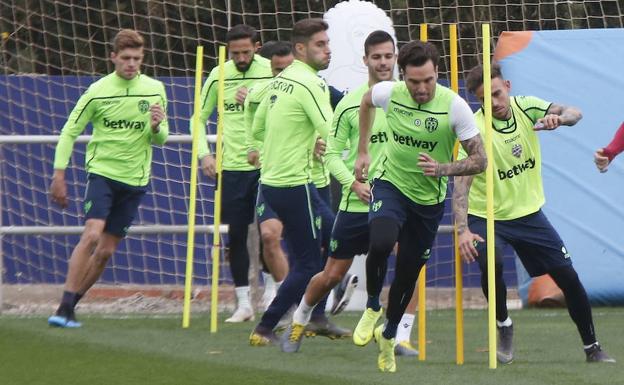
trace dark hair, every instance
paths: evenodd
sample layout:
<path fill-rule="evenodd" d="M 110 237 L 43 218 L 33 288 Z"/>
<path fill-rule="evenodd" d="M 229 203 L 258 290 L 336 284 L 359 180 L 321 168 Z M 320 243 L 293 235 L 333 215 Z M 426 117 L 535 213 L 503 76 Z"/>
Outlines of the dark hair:
<path fill-rule="evenodd" d="M 364 43 L 364 54 L 368 56 L 370 47 L 376 45 L 387 42 L 392 42 L 394 48 L 394 40 L 390 34 L 385 31 L 380 30 L 376 30 L 369 34 Z"/>
<path fill-rule="evenodd" d="M 273 56 L 283 57 L 292 54 L 292 46 L 290 42 L 284 41 L 276 41 L 272 40 L 263 44 L 259 51 L 260 55 L 270 60 Z"/>
<path fill-rule="evenodd" d="M 438 65 L 439 57 L 438 51 L 435 45 L 429 42 L 413 41 L 403 46 L 399 51 L 397 62 L 403 73 L 408 65 L 417 66 L 422 66 L 430 60 L 433 63 L 434 67 Z"/>
<path fill-rule="evenodd" d="M 329 27 L 327 23 L 323 19 L 319 18 L 311 18 L 305 19 L 299 21 L 294 24 L 291 37 L 291 41 L 293 46 L 298 43 L 307 43 L 313 35 L 319 32 L 326 31 Z"/>
<path fill-rule="evenodd" d="M 252 43 L 257 43 L 257 34 L 256 30 L 252 27 L 244 24 L 239 24 L 234 26 L 227 32 L 226 37 L 226 43 L 237 40 L 244 39 L 250 39 Z"/>
<path fill-rule="evenodd" d="M 113 40 L 113 52 L 118 53 L 118 52 L 127 48 L 142 48 L 144 45 L 144 40 L 142 36 L 137 31 L 130 29 L 123 29 L 116 34 Z"/>
<path fill-rule="evenodd" d="M 477 65 L 470 70 L 468 75 L 465 80 L 466 86 L 470 93 L 475 94 L 478 88 L 483 85 L 483 65 Z M 498 78 L 504 79 L 502 73 L 501 68 L 498 62 L 494 61 L 491 64 L 491 79 Z"/>

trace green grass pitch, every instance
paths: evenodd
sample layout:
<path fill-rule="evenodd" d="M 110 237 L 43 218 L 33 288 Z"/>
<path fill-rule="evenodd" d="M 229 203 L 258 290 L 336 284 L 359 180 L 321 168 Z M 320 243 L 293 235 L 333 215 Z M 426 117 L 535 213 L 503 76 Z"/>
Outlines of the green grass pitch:
<path fill-rule="evenodd" d="M 354 346 L 350 340 L 332 341 L 322 337 L 306 338 L 299 354 L 284 354 L 276 347 L 255 348 L 248 345 L 248 336 L 253 324 L 221 324 L 218 334 L 210 334 L 208 315 L 193 315 L 190 329 L 182 330 L 180 317 L 120 316 L 81 316 L 84 327 L 78 330 L 53 329 L 47 326 L 45 317 L 0 316 L 0 385 L 85 384 L 89 385 L 192 384 L 211 385 L 246 384 L 323 384 L 328 385 L 351 384 L 494 384 L 624 384 L 624 338 L 622 332 L 624 308 L 595 308 L 594 316 L 598 337 L 606 351 L 619 361 L 615 364 L 586 364 L 576 329 L 565 310 L 522 310 L 511 313 L 515 326 L 515 359 L 513 363 L 493 370 L 488 368 L 486 310 L 472 310 L 465 313 L 465 365 L 455 365 L 454 314 L 453 310 L 433 311 L 428 314 L 427 360 L 423 362 L 416 359 L 398 358 L 397 373 L 379 373 L 376 366 L 377 346 L 373 343 L 363 348 Z M 336 323 L 353 328 L 360 314 L 348 313 L 335 318 Z M 418 335 L 415 327 L 412 336 Z"/>

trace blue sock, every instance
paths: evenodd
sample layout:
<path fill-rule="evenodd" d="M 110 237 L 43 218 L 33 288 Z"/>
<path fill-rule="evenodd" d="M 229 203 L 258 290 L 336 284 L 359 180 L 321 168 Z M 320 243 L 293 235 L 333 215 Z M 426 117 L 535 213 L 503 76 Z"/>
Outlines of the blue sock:
<path fill-rule="evenodd" d="M 378 311 L 382 308 L 381 307 L 378 296 L 368 296 L 367 304 L 366 306 L 367 308 L 371 308 L 372 310 L 377 312 Z"/>
<path fill-rule="evenodd" d="M 386 322 L 386 323 L 385 327 L 382 333 L 383 337 L 389 340 L 395 338 L 396 336 L 398 327 L 398 323 L 394 323 Z"/>

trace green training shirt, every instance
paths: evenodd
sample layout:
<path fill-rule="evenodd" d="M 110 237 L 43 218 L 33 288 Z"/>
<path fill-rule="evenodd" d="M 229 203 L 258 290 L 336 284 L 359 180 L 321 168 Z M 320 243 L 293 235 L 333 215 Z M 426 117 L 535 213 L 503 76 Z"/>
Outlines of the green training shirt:
<path fill-rule="evenodd" d="M 148 184 L 150 174 L 152 153 L 152 143 L 163 145 L 168 137 L 168 119 L 161 121 L 159 133 L 153 134 L 150 124 L 151 116 L 149 110 L 151 105 L 159 103 L 166 113 L 167 107 L 167 98 L 163 83 L 140 73 L 131 80 L 126 80 L 115 73 L 111 73 L 92 84 L 79 99 L 62 130 L 55 152 L 54 169 L 65 169 L 69 162 L 75 140 L 84 130 L 89 121 L 93 127 L 93 135 L 87 146 L 86 161 L 86 171 L 106 177 L 133 186 L 144 186 Z"/>
<path fill-rule="evenodd" d="M 312 165 L 311 175 L 312 183 L 318 188 L 322 188 L 327 187 L 330 183 L 330 172 L 326 165 L 326 161 L 324 157 L 321 161 L 317 158 L 313 156 Z M 314 143 L 313 144 L 313 150 L 314 148 Z"/>
<path fill-rule="evenodd" d="M 267 93 L 259 106 L 253 124 L 252 133 L 253 139 L 263 141 L 263 162 L 261 170 L 261 182 L 266 185 L 277 187 L 289 187 L 302 185 L 312 181 L 311 170 L 314 144 L 318 136 L 327 137 L 332 116 L 328 87 L 324 80 L 318 77 L 316 69 L 296 59 L 292 64 L 270 82 Z"/>
<path fill-rule="evenodd" d="M 270 81 L 257 82 L 252 89 L 251 88 L 245 101 L 245 112 L 244 114 L 247 133 L 246 142 L 247 151 L 256 150 L 261 151 L 262 143 L 254 139 L 251 133 L 251 129 L 256 111 L 263 97 L 266 95 Z M 328 186 L 330 182 L 329 171 L 326 167 L 323 161 L 314 157 L 312 168 L 312 181 L 318 189 Z"/>
<path fill-rule="evenodd" d="M 354 165 L 358 155 L 359 127 L 359 108 L 363 96 L 369 87 L 367 82 L 345 96 L 336 107 L 325 158 L 326 166 L 342 186 L 342 196 L 339 209 L 343 211 L 365 213 L 369 211 L 369 205 L 362 202 L 352 190 L 351 186 L 355 180 L 354 171 Z M 372 127 L 369 142 L 369 153 L 371 160 L 369 168 L 369 175 L 373 176 L 384 154 L 385 145 L 388 141 L 386 117 L 383 110 L 377 109 Z M 348 156 L 343 161 L 343 154 L 344 150 L 348 150 Z"/>
<path fill-rule="evenodd" d="M 244 105 L 244 115 L 246 134 L 246 146 L 247 152 L 255 150 L 261 152 L 262 146 L 262 142 L 254 139 L 252 133 L 253 122 L 257 109 L 266 93 L 271 80 L 264 80 L 254 83 L 253 85 L 249 90 Z"/>
<path fill-rule="evenodd" d="M 516 96 L 510 98 L 510 104 L 512 115 L 509 120 L 498 120 L 494 118 L 492 122 L 493 157 L 492 161 L 494 166 L 494 216 L 496 220 L 509 220 L 519 218 L 538 211 L 545 202 L 541 172 L 541 155 L 539 139 L 533 128 L 536 121 L 545 116 L 551 104 L 539 98 L 530 96 Z M 486 191 L 485 172 L 474 176 L 469 195 L 469 206 L 468 213 L 481 217 L 486 218 Z M 476 121 L 481 133 L 485 135 L 483 108 L 479 109 L 475 114 Z M 461 150 L 459 158 L 465 158 L 466 154 Z"/>
<path fill-rule="evenodd" d="M 237 92 L 241 87 L 252 88 L 256 82 L 273 78 L 269 60 L 255 54 L 251 65 L 246 72 L 240 72 L 232 60 L 228 60 L 225 64 L 224 103 L 223 132 L 223 150 L 222 169 L 232 171 L 248 171 L 256 168 L 247 162 L 246 134 L 244 112 L 244 105 L 239 104 L 235 97 Z M 210 153 L 206 136 L 206 123 L 217 105 L 218 75 L 219 71 L 218 66 L 213 68 L 203 86 L 201 98 L 202 104 L 200 116 L 200 136 L 198 156 L 202 158 Z"/>
<path fill-rule="evenodd" d="M 432 205 L 442 202 L 446 195 L 447 177 L 434 177 L 424 176 L 422 169 L 417 166 L 419 154 L 424 152 L 440 163 L 451 162 L 453 146 L 457 138 L 462 141 L 469 139 L 479 134 L 470 109 L 466 102 L 451 90 L 441 85 L 436 85 L 434 99 L 424 104 L 417 104 L 411 96 L 404 81 L 396 82 L 382 82 L 375 85 L 372 92 L 373 105 L 385 109 L 388 128 L 388 142 L 386 146 L 386 155 L 378 169 L 377 175 L 380 179 L 389 181 L 411 200 L 422 205 Z"/>

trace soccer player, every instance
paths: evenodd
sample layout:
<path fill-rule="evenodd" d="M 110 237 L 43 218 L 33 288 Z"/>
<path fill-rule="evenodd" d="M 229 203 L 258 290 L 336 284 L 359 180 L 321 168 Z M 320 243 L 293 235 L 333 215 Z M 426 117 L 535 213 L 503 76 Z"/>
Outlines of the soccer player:
<path fill-rule="evenodd" d="M 283 224 L 283 235 L 289 251 L 289 271 L 275 298 L 250 336 L 250 344 L 256 346 L 267 345 L 275 341 L 274 327 L 291 306 L 298 303 L 310 278 L 321 269 L 320 225 L 321 220 L 314 202 L 319 200 L 317 191 L 312 182 L 311 170 L 313 153 L 312 148 L 318 136 L 326 138 L 331 124 L 332 114 L 327 83 L 316 75 L 318 71 L 327 68 L 330 58 L 329 38 L 327 34 L 328 24 L 321 19 L 305 19 L 294 24 L 292 34 L 294 62 L 272 81 L 268 91 L 257 110 L 252 130 L 255 139 L 263 141 L 260 191 L 257 207 L 260 211 L 265 203 L 272 209 Z"/>
<path fill-rule="evenodd" d="M 366 181 L 370 170 L 369 140 L 374 108 L 384 108 L 388 126 L 385 156 L 377 171 L 371 190 L 369 218 L 370 243 L 366 266 L 368 299 L 366 309 L 353 334 L 354 344 L 364 346 L 374 337 L 379 344 L 378 368 L 385 372 L 396 372 L 394 346 L 398 325 L 411 298 L 419 272 L 430 256 L 430 252 L 443 212 L 447 181 L 447 176 L 479 173 L 485 169 L 486 159 L 480 135 L 469 107 L 463 99 L 449 89 L 437 84 L 439 53 L 433 44 L 413 41 L 400 48 L 397 60 L 404 78 L 403 82 L 380 82 L 364 94 L 359 110 L 360 134 L 355 172 L 357 180 Z M 394 280 L 391 284 L 385 325 L 374 326 L 382 314 L 379 298 L 387 268 L 387 258 L 398 240 L 398 249 Z M 452 161 L 452 149 L 457 138 L 469 156 L 461 161 Z"/>
<path fill-rule="evenodd" d="M 234 282 L 237 300 L 237 307 L 234 314 L 224 322 L 241 322 L 254 320 L 254 313 L 250 303 L 249 292 L 249 252 L 247 246 L 248 228 L 254 219 L 254 209 L 260 172 L 257 167 L 248 163 L 247 159 L 244 111 L 244 102 L 249 88 L 256 82 L 272 78 L 269 60 L 255 54 L 259 45 L 255 28 L 242 24 L 231 27 L 226 36 L 227 47 L 230 59 L 225 63 L 225 87 L 224 94 L 222 186 L 222 221 L 229 225 L 228 240 L 230 267 Z M 215 109 L 217 101 L 218 66 L 210 72 L 202 90 L 202 107 L 200 115 L 200 127 L 205 127 L 208 119 Z M 204 174 L 212 178 L 216 176 L 215 159 L 208 149 L 205 130 L 201 128 L 199 155 Z"/>
<path fill-rule="evenodd" d="M 573 126 L 582 118 L 581 112 L 575 108 L 545 101 L 533 96 L 510 96 L 511 82 L 503 77 L 500 67 L 495 61 L 491 70 L 493 161 L 496 168 L 494 178 L 494 208 L 496 255 L 495 273 L 496 281 L 496 314 L 499 341 L 496 358 L 502 363 L 510 363 L 513 359 L 513 325 L 506 306 L 506 288 L 503 278 L 502 250 L 505 245 L 512 245 L 530 276 L 549 274 L 564 294 L 570 315 L 577 327 L 582 339 L 588 362 L 616 362 L 602 351 L 596 339 L 589 300 L 573 266 L 570 255 L 561 239 L 541 209 L 545 201 L 542 184 L 540 143 L 536 131 L 543 130 L 553 130 L 562 125 Z M 458 229 L 460 253 L 466 262 L 477 261 L 482 274 L 482 290 L 487 299 L 487 268 L 485 174 L 455 177 L 453 197 L 453 209 Z M 475 66 L 466 78 L 467 88 L 483 102 L 483 67 Z M 484 133 L 484 110 L 480 109 L 475 115 L 480 132 Z M 460 152 L 460 159 L 466 155 Z"/>
<path fill-rule="evenodd" d="M 275 290 L 270 290 L 272 281 L 277 281 L 273 286 L 278 289 L 288 270 L 288 264 L 281 246 L 281 237 L 283 226 L 272 209 L 265 203 L 258 208 L 257 212 L 263 244 L 264 257 L 268 271 L 275 275 L 274 280 L 268 273 L 263 273 L 266 285 L 260 306 L 265 310 L 271 302 L 275 295 Z M 325 145 L 323 139 L 317 139 L 315 151 L 317 155 L 314 159 L 312 173 L 312 179 L 321 199 L 316 202 L 321 218 L 321 227 L 322 265 L 326 260 L 329 247 L 331 230 L 335 218 L 330 208 L 329 181 L 328 169 L 324 165 L 321 152 L 324 152 Z M 256 141 L 251 136 L 251 126 L 256 110 L 262 99 L 269 90 L 268 82 L 257 83 L 249 92 L 245 102 L 245 117 L 248 134 L 248 162 L 261 166 L 259 151 L 263 143 Z M 314 310 L 311 321 L 306 329 L 306 335 L 321 335 L 334 339 L 351 336 L 351 331 L 340 327 L 332 323 L 325 314 L 326 297 L 324 297 L 320 305 Z M 270 59 L 273 73 L 276 76 L 293 61 L 292 46 L 289 42 L 279 42 L 272 41 L 265 44 L 260 50 L 262 55 Z M 330 100 L 335 100 L 343 94 L 330 86 Z M 339 300 L 348 301 L 353 290 L 339 294 Z M 288 314 L 282 318 L 287 322 L 292 314 Z M 350 281 L 346 279 L 345 286 L 351 286 Z M 278 328 L 282 325 L 284 321 L 280 321 Z"/>
<path fill-rule="evenodd" d="M 261 261 L 263 265 L 263 274 L 265 289 L 259 305 L 260 310 L 264 311 L 272 301 L 288 271 L 288 262 L 281 246 L 282 225 L 269 206 L 257 212 L 262 245 Z M 247 137 L 247 158 L 249 163 L 257 168 L 261 168 L 260 151 L 263 142 L 253 140 L 252 129 L 253 119 L 258 106 L 266 93 L 270 79 L 261 82 L 257 82 L 250 88 L 244 104 L 244 114 Z M 273 76 L 276 76 L 294 61 L 291 43 L 284 41 L 269 41 L 260 48 L 260 55 L 270 60 L 270 64 Z"/>
<path fill-rule="evenodd" d="M 596 151 L 594 155 L 594 161 L 599 171 L 604 173 L 608 170 L 608 166 L 614 158 L 624 150 L 624 122 L 620 126 L 611 142 L 605 147 Z"/>
<path fill-rule="evenodd" d="M 161 82 L 139 73 L 144 55 L 144 41 L 142 36 L 134 30 L 123 29 L 114 37 L 111 58 L 115 71 L 92 84 L 77 102 L 62 130 L 55 152 L 54 171 L 50 192 L 53 201 L 63 207 L 67 207 L 67 194 L 65 173 L 77 136 L 81 134 L 90 121 L 93 126 L 93 137 L 87 146 L 86 167 L 88 180 L 84 203 L 85 225 L 81 238 L 72 253 L 61 303 L 55 315 L 47 319 L 50 326 L 74 328 L 81 326 L 74 314 L 75 305 L 100 276 L 107 262 L 127 232 L 135 216 L 141 200 L 147 190 L 151 166 L 152 144 L 164 145 L 168 135 L 168 125 L 166 117 L 167 99 L 164 86 Z"/>
<path fill-rule="evenodd" d="M 305 328 L 310 320 L 313 311 L 325 295 L 345 277 L 355 255 L 367 253 L 369 240 L 368 216 L 370 195 L 369 183 L 356 180 L 353 173 L 353 166 L 357 153 L 357 144 L 359 139 L 358 118 L 358 110 L 363 95 L 372 86 L 382 81 L 392 80 L 396 58 L 394 40 L 386 31 L 374 31 L 367 38 L 364 44 L 364 62 L 368 69 L 368 81 L 350 93 L 339 103 L 334 115 L 326 156 L 327 167 L 343 186 L 340 209 L 332 230 L 330 256 L 323 271 L 317 274 L 312 278 L 300 303 L 293 317 L 293 322 L 286 333 L 287 338 L 282 339 L 281 347 L 284 352 L 295 352 L 299 350 Z M 370 169 L 374 170 L 382 160 L 384 147 L 387 140 L 386 120 L 383 111 L 377 114 L 373 126 L 369 147 L 372 157 Z M 346 161 L 341 158 L 345 150 L 349 151 Z"/>

